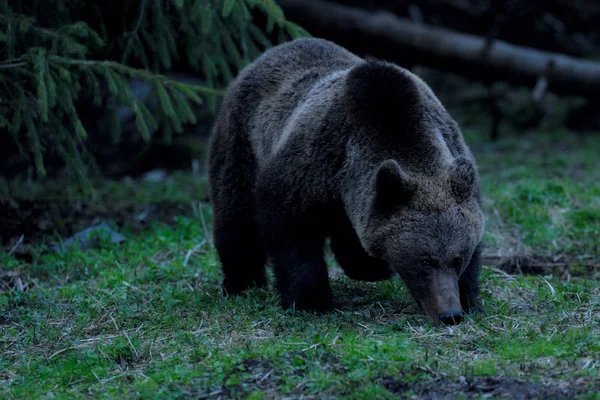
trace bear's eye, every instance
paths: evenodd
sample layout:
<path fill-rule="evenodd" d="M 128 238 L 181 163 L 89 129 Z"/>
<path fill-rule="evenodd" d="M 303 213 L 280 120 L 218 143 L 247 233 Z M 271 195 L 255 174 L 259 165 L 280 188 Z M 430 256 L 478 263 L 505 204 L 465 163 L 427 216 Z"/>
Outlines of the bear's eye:
<path fill-rule="evenodd" d="M 454 267 L 457 268 L 461 268 L 463 261 L 461 257 L 455 257 L 452 261 Z"/>
<path fill-rule="evenodd" d="M 422 259 L 420 263 L 422 267 L 428 267 L 432 266 L 432 261 L 429 259 Z"/>

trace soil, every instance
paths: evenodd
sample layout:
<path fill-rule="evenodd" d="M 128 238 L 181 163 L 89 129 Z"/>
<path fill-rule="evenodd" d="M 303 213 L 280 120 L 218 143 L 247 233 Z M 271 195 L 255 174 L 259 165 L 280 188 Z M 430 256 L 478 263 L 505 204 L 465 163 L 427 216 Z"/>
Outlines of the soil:
<path fill-rule="evenodd" d="M 400 377 L 388 377 L 375 378 L 374 382 L 383 386 L 390 392 L 400 395 L 409 395 L 411 399 L 429 399 L 482 398 L 502 398 L 519 400 L 544 398 L 561 399 L 574 398 L 591 390 L 598 390 L 597 383 L 582 381 L 583 377 L 571 382 L 552 383 L 547 385 L 505 377 L 469 378 L 461 377 L 456 380 L 441 377 L 437 379 L 423 382 L 404 380 Z M 248 359 L 240 363 L 239 367 L 250 373 L 252 377 L 250 380 L 229 387 L 226 385 L 210 393 L 205 393 L 206 398 L 234 398 L 241 389 L 247 391 L 255 389 L 262 390 L 266 398 L 280 398 L 279 387 L 282 381 L 277 375 L 277 369 L 269 361 Z M 299 396 L 309 398 L 313 398 L 310 394 L 304 393 L 302 381 L 295 389 L 292 398 Z"/>
<path fill-rule="evenodd" d="M 167 202 L 117 207 L 111 210 L 99 209 L 85 202 L 60 203 L 48 200 L 19 200 L 18 202 L 0 201 L 0 251 L 11 251 L 14 256 L 27 258 L 27 247 L 41 244 L 50 246 L 57 243 L 58 238 L 63 240 L 101 220 L 118 229 L 125 227 L 135 232 L 142 230 L 154 222 L 161 222 L 172 223 L 174 217 L 191 215 L 193 211 L 189 205 L 173 202 Z"/>
<path fill-rule="evenodd" d="M 513 378 L 499 377 L 477 378 L 469 379 L 462 377 L 457 381 L 450 381 L 442 378 L 435 382 L 419 383 L 407 383 L 390 377 L 379 379 L 379 383 L 394 393 L 404 393 L 408 391 L 414 392 L 416 396 L 411 398 L 426 399 L 482 398 L 502 398 L 519 400 L 544 398 L 563 399 L 576 397 L 586 387 L 583 385 L 571 385 L 567 386 L 551 385 L 544 385 L 520 380 Z M 579 388 L 574 390 L 571 386 Z"/>

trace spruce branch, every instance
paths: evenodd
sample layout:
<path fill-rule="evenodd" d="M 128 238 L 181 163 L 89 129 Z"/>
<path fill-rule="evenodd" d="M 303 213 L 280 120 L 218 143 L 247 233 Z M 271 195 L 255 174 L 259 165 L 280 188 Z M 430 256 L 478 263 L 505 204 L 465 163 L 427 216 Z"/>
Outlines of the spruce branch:
<path fill-rule="evenodd" d="M 163 75 L 153 73 L 149 71 L 128 66 L 112 61 L 80 60 L 54 56 L 50 59 L 58 64 L 73 66 L 89 66 L 98 68 L 108 68 L 130 76 L 140 78 L 149 81 L 156 81 L 164 84 L 171 85 L 178 88 L 186 87 L 196 92 L 207 95 L 214 95 L 221 96 L 225 92 L 222 90 L 203 86 L 191 85 L 173 80 Z"/>
<path fill-rule="evenodd" d="M 96 32 L 89 28 L 85 22 L 78 22 L 64 26 L 56 30 L 38 26 L 33 18 L 13 12 L 10 17 L 0 14 L 0 24 L 4 24 L 7 28 L 8 38 L 13 44 L 9 43 L 9 61 L 12 57 L 12 53 L 14 45 L 15 25 L 17 25 L 19 36 L 29 33 L 33 33 L 39 40 L 44 41 L 49 40 L 53 43 L 51 52 L 56 54 L 57 43 L 61 43 L 66 53 L 76 55 L 83 56 L 88 52 L 88 48 L 84 45 L 80 43 L 70 35 L 78 35 L 84 38 L 91 37 L 95 43 L 101 45 L 103 41 Z"/>
<path fill-rule="evenodd" d="M 304 35 L 306 31 L 286 20 L 275 0 L 123 0 L 123 8 L 135 10 L 133 26 L 127 26 L 130 22 L 112 19 L 110 28 L 102 22 L 116 15 L 102 2 L 94 4 L 101 21 L 93 22 L 94 30 L 84 21 L 77 21 L 86 2 L 77 3 L 77 7 L 59 6 L 46 13 L 44 2 L 15 2 L 9 6 L 0 0 L 0 56 L 4 56 L 0 64 L 0 128 L 7 130 L 17 146 L 30 156 L 39 175 L 45 174 L 44 162 L 53 158 L 44 155 L 49 152 L 62 158 L 70 170 L 85 184 L 86 169 L 95 162 L 85 147 L 87 138 L 104 130 L 87 130 L 78 112 L 82 100 L 103 108 L 114 143 L 118 143 L 122 135 L 119 106 L 128 108 L 135 120 L 136 131 L 145 142 L 160 128 L 168 142 L 174 133 L 183 131 L 184 125 L 197 123 L 196 106 L 206 102 L 210 111 L 214 111 L 223 88 L 246 65 L 272 44 L 263 29 L 253 22 L 251 10 L 261 12 L 268 20 L 267 29 L 277 30 L 281 40 Z M 174 63 L 191 68 L 203 77 L 205 84 L 196 85 L 178 81 L 167 76 L 165 72 Z M 151 92 L 151 101 L 137 97 L 129 79 L 144 81 Z M 146 68 L 135 68 L 128 64 L 134 59 Z M 126 35 L 114 34 L 114 26 Z M 61 4 L 65 0 L 52 0 Z"/>

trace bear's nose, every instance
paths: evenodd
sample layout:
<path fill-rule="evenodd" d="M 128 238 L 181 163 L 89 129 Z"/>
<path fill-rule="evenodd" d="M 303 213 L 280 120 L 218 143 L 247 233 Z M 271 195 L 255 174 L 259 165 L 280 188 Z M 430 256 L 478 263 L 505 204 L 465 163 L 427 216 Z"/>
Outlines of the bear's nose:
<path fill-rule="evenodd" d="M 450 310 L 440 314 L 440 320 L 443 324 L 448 325 L 455 325 L 459 324 L 462 320 L 463 316 L 463 312 L 459 310 Z"/>

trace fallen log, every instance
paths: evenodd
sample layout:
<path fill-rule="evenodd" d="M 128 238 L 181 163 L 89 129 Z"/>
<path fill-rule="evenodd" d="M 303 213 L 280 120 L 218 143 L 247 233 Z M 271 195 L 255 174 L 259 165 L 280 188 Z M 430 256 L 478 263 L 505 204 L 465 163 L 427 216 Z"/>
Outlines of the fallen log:
<path fill-rule="evenodd" d="M 409 18 L 416 22 L 411 9 L 419 9 L 425 21 L 444 28 L 481 36 L 491 36 L 518 45 L 582 57 L 594 54 L 594 50 L 600 43 L 596 28 L 600 23 L 600 3 L 592 0 L 546 0 L 542 1 L 504 0 L 418 0 L 374 0 L 370 1 L 358 0 L 328 0 L 342 5 L 358 7 L 371 10 L 384 9 L 400 17 Z"/>
<path fill-rule="evenodd" d="M 418 64 L 428 66 L 455 73 L 488 83 L 501 80 L 517 85 L 526 85 L 533 89 L 538 81 L 544 79 L 547 90 L 562 95 L 573 95 L 598 100 L 600 96 L 600 63 L 576 58 L 558 53 L 548 52 L 516 45 L 499 40 L 490 41 L 483 37 L 420 24 L 397 16 L 385 10 L 369 10 L 337 4 L 323 0 L 279 0 L 280 4 L 288 18 L 304 27 L 315 36 L 327 38 L 360 54 L 373 56 L 393 61 L 408 68 Z"/>

